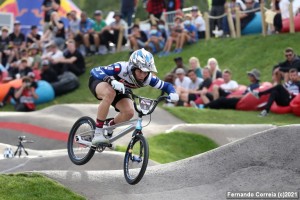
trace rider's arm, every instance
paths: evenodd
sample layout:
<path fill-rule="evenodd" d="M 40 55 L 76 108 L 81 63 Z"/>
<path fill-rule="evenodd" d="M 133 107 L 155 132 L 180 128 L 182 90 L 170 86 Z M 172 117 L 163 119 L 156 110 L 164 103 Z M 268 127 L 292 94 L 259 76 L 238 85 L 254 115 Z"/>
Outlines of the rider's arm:
<path fill-rule="evenodd" d="M 121 65 L 118 63 L 116 63 L 105 67 L 101 66 L 94 68 L 91 70 L 90 74 L 97 79 L 102 80 L 109 83 L 113 80 L 112 77 L 112 76 L 117 75 L 120 73 L 121 69 Z"/>
<path fill-rule="evenodd" d="M 168 94 L 172 93 L 176 93 L 176 91 L 172 84 L 171 84 L 167 82 L 165 82 L 161 80 L 157 77 L 156 76 L 152 76 L 149 84 L 150 86 L 161 90 L 167 93 Z"/>

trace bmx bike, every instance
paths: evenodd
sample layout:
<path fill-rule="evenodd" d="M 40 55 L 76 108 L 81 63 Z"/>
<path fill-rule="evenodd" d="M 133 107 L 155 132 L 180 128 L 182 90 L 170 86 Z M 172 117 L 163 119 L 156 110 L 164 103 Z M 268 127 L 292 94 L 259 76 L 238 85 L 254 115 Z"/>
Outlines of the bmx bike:
<path fill-rule="evenodd" d="M 130 94 L 134 104 L 134 108 L 138 115 L 137 118 L 111 126 L 108 126 L 108 122 L 113 118 L 106 119 L 104 129 L 105 136 L 109 141 L 109 143 L 101 144 L 101 143 L 97 146 L 92 146 L 92 138 L 93 140 L 96 125 L 94 120 L 87 116 L 79 118 L 74 124 L 69 134 L 68 143 L 68 154 L 71 161 L 77 165 L 84 165 L 94 156 L 95 151 L 102 152 L 104 151 L 106 147 L 112 147 L 112 143 L 129 133 L 133 131 L 132 136 L 125 153 L 123 168 L 126 181 L 132 185 L 137 184 L 142 178 L 147 168 L 149 156 L 149 148 L 148 143 L 142 132 L 142 120 L 143 116 L 150 115 L 155 109 L 159 102 L 166 100 L 169 96 L 161 96 L 156 99 L 151 99 L 133 94 L 131 90 L 126 90 L 126 93 Z M 115 131 L 112 135 L 108 134 L 118 127 L 122 129 L 119 131 Z M 151 116 L 149 122 L 151 121 Z"/>

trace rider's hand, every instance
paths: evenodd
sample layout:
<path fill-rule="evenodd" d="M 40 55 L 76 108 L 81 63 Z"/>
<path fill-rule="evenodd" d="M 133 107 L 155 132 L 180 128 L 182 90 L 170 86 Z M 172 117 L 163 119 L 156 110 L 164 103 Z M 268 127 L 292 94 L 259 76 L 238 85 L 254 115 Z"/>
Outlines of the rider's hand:
<path fill-rule="evenodd" d="M 170 93 L 169 96 L 169 100 L 172 102 L 177 102 L 179 99 L 179 95 L 176 93 Z"/>
<path fill-rule="evenodd" d="M 125 93 L 125 89 L 124 84 L 116 80 L 112 80 L 111 83 L 112 88 L 122 93 L 123 95 Z"/>

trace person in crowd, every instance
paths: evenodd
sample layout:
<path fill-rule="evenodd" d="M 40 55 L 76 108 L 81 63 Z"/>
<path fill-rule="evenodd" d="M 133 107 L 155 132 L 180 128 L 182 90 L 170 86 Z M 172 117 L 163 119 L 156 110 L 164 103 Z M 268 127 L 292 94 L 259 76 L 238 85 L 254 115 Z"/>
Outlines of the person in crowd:
<path fill-rule="evenodd" d="M 273 79 L 276 83 L 280 83 L 282 76 L 286 82 L 287 81 L 289 77 L 288 72 L 291 68 L 296 68 L 300 73 L 300 58 L 299 58 L 291 47 L 289 47 L 284 50 L 284 55 L 286 59 L 286 60 L 273 67 Z M 278 73 L 279 75 L 279 76 L 277 75 Z"/>
<path fill-rule="evenodd" d="M 103 35 L 102 37 L 104 27 L 108 26 L 107 25 L 106 23 L 102 18 L 102 12 L 101 10 L 97 10 L 94 12 L 94 16 L 95 22 L 93 26 L 93 37 L 96 50 L 97 51 L 99 51 L 99 49 L 102 39 L 103 41 Z"/>
<path fill-rule="evenodd" d="M 24 34 L 22 33 L 21 32 L 21 23 L 19 21 L 15 21 L 14 24 L 14 28 L 13 32 L 9 34 L 9 41 L 11 46 L 13 46 L 13 50 L 15 55 L 17 59 L 20 59 L 20 56 L 19 51 L 22 49 L 26 48 L 26 39 Z"/>
<path fill-rule="evenodd" d="M 233 23 L 235 23 L 236 19 L 236 14 L 235 9 L 237 6 L 240 10 L 244 10 L 243 9 L 240 3 L 237 2 L 237 0 L 232 0 L 228 2 L 225 5 L 225 9 L 228 14 L 229 9 L 231 11 L 232 19 Z M 222 20 L 223 35 L 225 36 L 229 36 L 231 34 L 230 31 L 229 25 L 228 18 L 227 16 L 224 16 Z"/>
<path fill-rule="evenodd" d="M 175 73 L 177 77 L 175 80 L 174 85 L 177 91 L 178 90 L 183 90 L 181 89 L 188 90 L 189 88 L 191 83 L 191 79 L 190 78 L 186 76 L 185 70 L 181 68 L 177 68 L 179 69 L 176 69 Z"/>
<path fill-rule="evenodd" d="M 300 85 L 298 73 L 297 69 L 293 68 L 291 68 L 288 73 L 289 77 L 289 80 L 283 84 L 278 84 L 269 89 L 260 92 L 256 91 L 252 92 L 255 97 L 259 98 L 263 95 L 271 94 L 270 95 L 268 99 L 267 104 L 264 110 L 260 112 L 262 113 L 258 116 L 263 117 L 267 116 L 274 101 L 277 105 L 282 106 L 288 106 L 293 98 L 299 94 L 300 92 Z"/>
<path fill-rule="evenodd" d="M 146 46 L 146 43 L 148 39 L 147 35 L 144 31 L 140 30 L 140 29 L 139 25 L 135 24 L 132 28 L 131 34 L 128 35 L 128 38 L 130 42 L 130 46 L 133 51 L 137 50 Z M 152 28 L 150 31 L 150 34 L 151 36 L 151 32 Z"/>
<path fill-rule="evenodd" d="M 157 24 L 157 27 L 160 32 L 161 32 L 162 36 L 163 37 L 165 42 L 167 41 L 168 37 L 167 31 L 165 25 L 165 21 L 163 20 L 159 20 Z"/>
<path fill-rule="evenodd" d="M 177 45 L 179 42 L 180 37 L 182 33 L 184 30 L 183 20 L 181 16 L 176 16 L 174 20 L 174 25 L 171 29 L 170 36 L 169 36 L 165 46 L 162 52 L 160 52 L 159 57 L 166 56 L 168 56 L 172 47 L 173 43 L 175 43 Z"/>
<path fill-rule="evenodd" d="M 23 77 L 22 82 L 22 86 L 15 92 L 14 96 L 17 101 L 16 100 L 15 110 L 21 112 L 26 112 L 33 111 L 35 110 L 35 106 L 34 99 L 38 99 L 38 96 L 35 91 L 35 87 L 32 86 L 32 79 L 29 77 Z"/>
<path fill-rule="evenodd" d="M 221 97 L 226 97 L 238 89 L 238 84 L 236 81 L 232 80 L 232 73 L 230 70 L 226 69 L 225 69 L 222 74 L 222 77 L 224 81 L 224 83 L 219 86 L 217 85 L 213 85 L 212 91 L 211 93 L 213 97 L 213 100 L 215 100 Z M 204 103 L 206 104 L 210 102 L 209 97 L 208 99 L 206 95 L 207 91 L 202 93 L 201 92 L 201 97 Z"/>
<path fill-rule="evenodd" d="M 176 47 L 174 51 L 174 53 L 178 53 L 182 52 L 183 45 L 184 46 L 187 42 L 188 44 L 192 44 L 196 42 L 197 42 L 198 38 L 198 33 L 197 29 L 192 23 L 192 19 L 191 15 L 187 14 L 185 16 L 184 27 L 184 31 L 180 34 L 178 42 L 176 43 Z"/>
<path fill-rule="evenodd" d="M 242 97 L 246 95 L 249 92 L 251 92 L 256 89 L 259 88 L 260 84 L 260 71 L 256 69 L 252 69 L 251 71 L 247 72 L 248 78 L 250 83 L 244 93 L 239 95 L 231 95 L 231 98 L 221 97 L 208 103 L 204 105 L 205 108 L 220 109 L 236 109 L 236 106 Z"/>
<path fill-rule="evenodd" d="M 76 75 L 78 76 L 84 73 L 86 68 L 85 61 L 83 56 L 80 52 L 80 51 L 76 49 L 76 45 L 74 40 L 73 39 L 69 39 L 66 43 L 67 44 L 67 48 L 65 52 L 63 53 L 63 57 L 57 58 L 59 59 L 54 59 L 53 62 L 55 64 L 60 63 L 58 64 L 63 64 L 63 71 L 68 71 L 72 72 Z"/>
<path fill-rule="evenodd" d="M 226 0 L 212 0 L 211 5 L 210 16 L 217 17 L 218 17 L 224 14 L 225 12 L 225 6 Z M 210 33 L 212 34 L 214 29 L 217 27 L 222 30 L 222 18 L 216 19 L 210 18 L 209 23 L 210 21 Z"/>
<path fill-rule="evenodd" d="M 272 0 L 271 5 L 271 10 L 276 13 L 273 19 L 273 26 L 271 26 L 271 31 L 277 33 L 279 33 L 281 31 L 282 27 L 282 20 L 281 13 L 280 9 L 279 4 L 281 0 Z"/>
<path fill-rule="evenodd" d="M 195 70 L 194 71 L 196 74 L 198 78 L 202 78 L 202 68 L 201 68 L 199 59 L 196 57 L 190 57 L 189 62 L 189 69 Z"/>
<path fill-rule="evenodd" d="M 145 45 L 145 49 L 149 50 L 150 52 L 154 54 L 158 52 L 160 52 L 160 50 L 162 50 L 165 44 L 165 39 L 162 34 L 162 32 L 158 28 L 157 24 L 152 24 L 151 27 L 148 40 L 147 40 Z"/>
<path fill-rule="evenodd" d="M 197 6 L 193 6 L 191 11 L 192 17 L 192 23 L 197 29 L 198 40 L 199 39 L 203 39 L 205 38 L 205 34 L 206 28 L 205 22 L 200 11 L 199 10 Z"/>
<path fill-rule="evenodd" d="M 174 61 L 176 65 L 175 66 L 171 71 L 171 73 L 175 74 L 176 70 L 179 68 L 180 68 L 184 69 L 185 73 L 187 72 L 188 68 L 184 65 L 183 60 L 183 58 L 181 57 L 177 57 L 173 59 L 175 60 Z"/>
<path fill-rule="evenodd" d="M 187 71 L 187 77 L 190 78 L 191 81 L 188 87 L 189 88 L 177 87 L 176 86 L 176 91 L 179 96 L 182 96 L 183 94 L 187 94 L 194 91 L 198 90 L 199 86 L 202 84 L 203 80 L 202 78 L 198 78 L 196 75 L 195 71 L 191 69 Z M 176 81 L 175 82 L 176 84 Z"/>
<path fill-rule="evenodd" d="M 34 26 L 31 26 L 31 31 L 27 34 L 26 43 L 27 43 L 26 45 L 28 48 L 31 44 L 35 43 L 39 46 L 41 46 L 41 36 L 38 32 L 38 27 L 36 25 L 32 25 Z"/>
<path fill-rule="evenodd" d="M 53 83 L 58 81 L 58 77 L 56 72 L 54 70 L 50 65 L 50 62 L 48 60 L 44 60 L 42 61 L 41 74 L 41 79 L 46 81 L 50 83 Z"/>
<path fill-rule="evenodd" d="M 6 71 L 9 65 L 12 61 L 14 57 L 14 51 L 12 51 L 8 48 L 9 46 L 9 36 L 8 31 L 9 31 L 8 27 L 4 26 L 1 28 L 0 45 L 0 64 L 2 64 L 2 67 L 3 65 Z"/>
<path fill-rule="evenodd" d="M 121 14 L 123 19 L 126 20 L 128 27 L 131 27 L 132 21 L 132 17 L 135 11 L 138 4 L 138 0 L 122 0 L 121 3 L 121 10 L 120 8 Z"/>
<path fill-rule="evenodd" d="M 5 95 L 2 101 L 1 103 L 0 101 L 0 107 L 4 107 L 11 97 L 15 102 L 18 102 L 18 98 L 15 95 L 16 91 L 21 88 L 19 87 L 10 87 L 8 91 Z M 37 82 L 34 81 L 35 76 L 33 72 L 31 72 L 28 68 L 27 71 L 28 72 L 25 76 L 24 74 L 26 73 L 26 67 L 25 70 L 21 71 L 22 69 L 20 71 L 17 78 L 22 78 L 22 79 L 26 78 L 30 80 L 31 85 L 29 86 L 32 87 L 37 88 Z M 24 63 L 27 61 L 23 60 L 25 61 L 20 64 L 21 69 L 22 67 L 23 69 Z"/>
<path fill-rule="evenodd" d="M 259 10 L 254 11 L 254 9 L 259 8 L 259 3 L 258 3 L 253 0 L 245 0 L 246 8 L 247 13 L 242 13 L 240 14 L 241 24 L 241 30 L 242 30 L 252 21 L 255 16 L 255 12 L 258 12 Z"/>
<path fill-rule="evenodd" d="M 48 30 L 51 17 L 52 12 L 58 12 L 58 9 L 59 11 L 61 1 L 59 0 L 44 0 L 42 4 L 42 11 L 44 12 L 43 27 L 43 31 L 44 33 Z"/>
<path fill-rule="evenodd" d="M 157 19 L 160 19 L 164 10 L 165 6 L 165 2 L 160 0 L 148 0 L 147 2 L 147 6 L 146 8 L 149 15 L 150 17 L 150 15 L 154 15 Z"/>
<path fill-rule="evenodd" d="M 74 40 L 75 39 L 77 45 L 76 46 L 78 47 L 83 44 L 85 48 L 84 52 L 87 54 L 92 54 L 90 47 L 90 42 L 92 37 L 93 31 L 94 20 L 93 20 L 90 18 L 88 16 L 86 12 L 82 12 L 81 15 L 79 27 L 79 31 L 81 31 L 75 36 Z"/>
<path fill-rule="evenodd" d="M 75 37 L 80 31 L 80 21 L 81 21 L 77 16 L 76 10 L 75 12 L 74 10 L 69 13 L 69 18 L 68 16 L 69 23 L 68 23 L 69 25 L 67 31 L 68 39 L 75 39 Z"/>
<path fill-rule="evenodd" d="M 33 58 L 32 65 L 31 67 L 35 75 L 37 80 L 41 79 L 40 78 L 41 61 L 42 62 L 41 56 L 39 52 L 40 51 L 39 46 L 35 43 L 33 43 L 29 48 L 29 55 Z"/>
<path fill-rule="evenodd" d="M 166 10 L 167 12 L 172 11 L 180 10 L 181 8 L 181 4 L 180 0 L 166 0 L 165 3 Z"/>
<path fill-rule="evenodd" d="M 219 78 L 222 78 L 222 73 L 219 67 L 218 62 L 215 58 L 209 58 L 207 64 L 207 65 L 210 70 L 210 71 L 212 78 L 213 81 Z"/>
<path fill-rule="evenodd" d="M 63 22 L 57 12 L 52 12 L 51 17 L 50 23 L 49 24 L 48 29 L 43 35 L 41 40 L 45 43 L 49 42 L 54 41 L 58 47 L 63 51 L 65 39 L 65 27 Z"/>
<path fill-rule="evenodd" d="M 56 60 L 58 60 L 63 57 L 63 52 L 59 49 L 55 43 L 56 42 L 49 42 L 49 43 L 45 45 L 46 51 L 47 51 L 45 55 L 42 56 L 42 60 L 47 60 L 49 61 L 51 66 L 57 74 L 58 75 L 62 74 L 64 71 L 63 64 L 56 62 Z"/>
<path fill-rule="evenodd" d="M 190 104 L 188 103 L 193 102 L 197 99 L 200 98 L 200 95 L 202 92 L 207 94 L 207 98 L 209 98 L 209 100 L 212 100 L 213 98 L 211 94 L 207 92 L 212 83 L 212 81 L 210 71 L 206 66 L 202 71 L 203 75 L 203 80 L 200 84 L 198 88 L 194 89 L 186 90 L 181 90 L 179 94 L 180 96 L 180 100 L 184 102 L 186 104 Z"/>
<path fill-rule="evenodd" d="M 119 12 L 115 12 L 114 16 L 115 21 L 110 24 L 109 26 L 104 27 L 103 31 L 103 43 L 109 50 L 109 42 L 111 42 L 116 45 L 118 44 L 119 36 L 121 30 L 123 34 L 123 36 L 121 39 L 122 39 L 121 44 L 124 45 L 127 43 L 127 28 L 128 30 L 127 24 L 122 18 L 121 20 L 121 15 Z M 110 32 L 112 31 L 113 33 Z"/>
<path fill-rule="evenodd" d="M 11 78 L 12 79 L 17 79 L 21 78 L 25 76 L 30 72 L 32 72 L 31 66 L 30 68 L 28 65 L 28 59 L 24 57 L 20 60 L 12 64 L 8 71 Z"/>
<path fill-rule="evenodd" d="M 280 0 L 279 5 L 279 7 L 281 15 L 282 20 L 287 19 L 291 18 L 290 17 L 289 9 L 290 3 L 290 1 L 288 0 Z"/>

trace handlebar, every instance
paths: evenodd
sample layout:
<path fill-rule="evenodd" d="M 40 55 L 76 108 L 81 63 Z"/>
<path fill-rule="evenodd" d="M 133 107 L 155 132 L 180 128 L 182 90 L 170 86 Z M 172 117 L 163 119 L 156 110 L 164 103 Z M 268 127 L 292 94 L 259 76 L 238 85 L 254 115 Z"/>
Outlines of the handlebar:
<path fill-rule="evenodd" d="M 139 115 L 139 116 L 143 116 L 147 115 L 152 114 L 152 113 L 160 102 L 169 98 L 169 96 L 163 95 L 164 96 L 160 96 L 156 99 L 152 99 L 140 96 L 134 94 L 131 89 L 127 89 L 126 87 L 125 92 L 126 94 L 130 94 L 132 98 L 134 103 L 134 107 L 136 111 Z M 153 102 L 152 106 L 151 104 L 150 107 L 151 109 L 147 112 L 145 113 L 139 108 L 138 107 L 136 100 L 136 99 L 141 100 L 147 100 Z"/>

